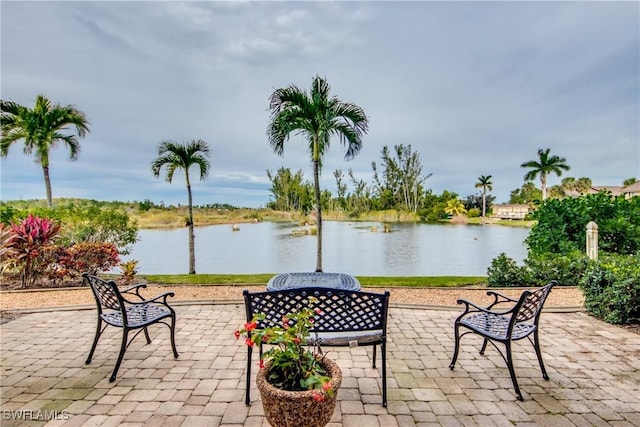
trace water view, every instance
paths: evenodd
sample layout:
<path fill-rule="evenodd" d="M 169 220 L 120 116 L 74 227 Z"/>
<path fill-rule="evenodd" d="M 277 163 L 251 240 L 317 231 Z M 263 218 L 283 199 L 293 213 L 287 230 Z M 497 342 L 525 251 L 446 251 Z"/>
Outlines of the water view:
<path fill-rule="evenodd" d="M 323 222 L 323 270 L 329 272 L 342 272 L 362 276 L 423 276 L 446 275 L 485 276 L 492 259 L 503 252 L 520 263 L 526 256 L 526 248 L 522 241 L 528 236 L 529 229 L 489 225 L 393 224 L 391 233 L 383 233 L 381 223 Z M 297 271 L 311 271 L 315 270 L 316 236 L 309 235 L 295 236 L 291 231 L 304 228 L 293 224 L 264 222 L 253 224 L 239 224 L 240 231 L 233 231 L 231 225 L 221 225 L 196 228 L 196 273 L 227 274 L 274 273 Z M 167 230 L 143 230 L 139 232 L 140 241 L 136 243 L 131 254 L 123 259 L 137 259 L 140 274 L 182 274 L 188 272 L 187 228 Z M 380 231 L 372 232 L 370 227 L 375 227 Z"/>

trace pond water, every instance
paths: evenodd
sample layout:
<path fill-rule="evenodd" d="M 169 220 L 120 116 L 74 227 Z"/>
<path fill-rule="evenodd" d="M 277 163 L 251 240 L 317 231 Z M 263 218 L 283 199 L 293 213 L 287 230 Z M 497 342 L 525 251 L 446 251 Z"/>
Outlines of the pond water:
<path fill-rule="evenodd" d="M 391 224 L 391 233 L 382 232 L 382 223 L 355 223 L 325 221 L 323 225 L 323 270 L 327 272 L 339 272 L 362 276 L 438 276 L 443 275 L 484 276 L 493 258 L 503 252 L 520 263 L 527 255 L 526 247 L 523 243 L 530 229 L 489 225 Z M 316 235 L 294 235 L 292 231 L 305 229 L 295 224 L 264 222 L 252 224 L 239 224 L 240 231 L 233 231 L 231 224 L 195 228 L 196 273 L 227 274 L 275 273 L 316 270 Z M 138 268 L 140 274 L 183 274 L 188 272 L 188 249 L 187 228 L 166 230 L 140 230 L 140 240 L 134 245 L 132 253 L 122 260 L 135 259 L 139 261 Z M 380 231 L 371 232 L 372 226 Z"/>

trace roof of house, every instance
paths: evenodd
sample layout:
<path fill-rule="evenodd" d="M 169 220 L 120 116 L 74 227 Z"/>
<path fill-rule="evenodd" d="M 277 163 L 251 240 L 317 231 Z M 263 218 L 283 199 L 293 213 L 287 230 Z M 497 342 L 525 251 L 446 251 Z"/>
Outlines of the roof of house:
<path fill-rule="evenodd" d="M 640 181 L 636 181 L 636 182 L 623 188 L 622 189 L 622 193 L 640 193 Z"/>

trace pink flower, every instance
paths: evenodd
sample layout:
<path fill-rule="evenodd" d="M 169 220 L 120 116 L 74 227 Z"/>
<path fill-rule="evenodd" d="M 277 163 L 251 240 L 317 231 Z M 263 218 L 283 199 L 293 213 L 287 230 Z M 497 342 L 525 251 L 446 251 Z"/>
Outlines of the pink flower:
<path fill-rule="evenodd" d="M 239 339 L 240 335 L 240 331 L 238 330 L 237 329 L 234 333 L 235 338 L 238 339 Z"/>
<path fill-rule="evenodd" d="M 250 347 L 254 345 L 253 341 L 249 338 L 246 338 L 245 341 L 246 345 L 250 346 Z"/>
<path fill-rule="evenodd" d="M 265 365 L 264 360 L 260 359 L 259 363 L 259 367 L 260 369 L 264 369 Z"/>
<path fill-rule="evenodd" d="M 329 382 L 327 382 L 322 385 L 322 388 L 325 392 L 329 392 L 331 390 L 331 386 Z"/>
<path fill-rule="evenodd" d="M 324 400 L 324 395 L 322 393 L 316 392 L 318 393 L 314 393 L 313 396 L 314 401 L 319 402 L 325 401 Z"/>

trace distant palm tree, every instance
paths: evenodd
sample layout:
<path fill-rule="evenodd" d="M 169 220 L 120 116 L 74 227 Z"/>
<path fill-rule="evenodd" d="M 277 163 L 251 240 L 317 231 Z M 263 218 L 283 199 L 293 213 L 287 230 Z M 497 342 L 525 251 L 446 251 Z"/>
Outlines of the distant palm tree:
<path fill-rule="evenodd" d="M 80 149 L 80 145 L 75 135 L 62 133 L 67 126 L 74 126 L 79 138 L 83 138 L 88 130 L 89 123 L 84 113 L 71 105 L 62 106 L 58 104 L 52 105 L 50 100 L 41 94 L 36 97 L 34 108 L 28 108 L 11 101 L 0 101 L 1 115 L 0 119 L 2 134 L 0 142 L 0 153 L 3 158 L 7 156 L 10 145 L 19 140 L 24 140 L 24 154 L 31 154 L 35 149 L 35 156 L 42 166 L 46 190 L 47 203 L 50 209 L 53 205 L 49 167 L 49 154 L 51 149 L 55 148 L 58 142 L 63 142 L 68 146 L 71 160 L 76 160 Z"/>
<path fill-rule="evenodd" d="M 194 224 L 193 217 L 193 213 L 192 194 L 189 173 L 189 168 L 194 165 L 199 166 L 200 172 L 200 180 L 204 181 L 208 175 L 210 167 L 210 163 L 208 157 L 210 149 L 207 143 L 202 140 L 193 140 L 189 143 L 185 144 L 179 144 L 172 141 L 164 141 L 159 144 L 158 149 L 158 156 L 152 163 L 152 171 L 155 177 L 159 177 L 161 168 L 166 165 L 166 180 L 171 183 L 175 171 L 178 169 L 184 169 L 188 195 L 188 211 L 189 215 L 187 223 L 189 236 L 189 274 L 195 274 Z"/>
<path fill-rule="evenodd" d="M 547 185 L 546 181 L 547 175 L 553 172 L 559 177 L 562 175 L 562 170 L 567 171 L 571 169 L 566 163 L 566 159 L 555 155 L 549 156 L 550 149 L 539 149 L 538 151 L 539 161 L 529 161 L 521 164 L 521 167 L 531 169 L 524 177 L 524 181 L 533 181 L 539 174 L 541 183 L 542 198 L 543 202 L 547 197 Z"/>
<path fill-rule="evenodd" d="M 492 176 L 490 175 L 486 176 L 482 175 L 478 178 L 478 182 L 475 184 L 475 188 L 483 188 L 482 197 L 482 218 L 484 219 L 486 212 L 486 195 L 487 191 L 492 191 L 492 184 L 491 180 Z"/>
<path fill-rule="evenodd" d="M 358 154 L 362 145 L 362 137 L 368 130 L 368 120 L 363 109 L 355 104 L 343 102 L 336 97 L 329 97 L 330 86 L 325 79 L 317 76 L 313 79 L 310 94 L 293 85 L 275 90 L 270 97 L 270 105 L 271 117 L 267 132 L 270 145 L 276 154 L 283 155 L 285 143 L 292 133 L 305 135 L 308 143 L 308 148 L 313 164 L 315 199 L 317 214 L 317 253 L 316 272 L 322 272 L 322 221 L 321 198 L 319 179 L 322 158 L 329 148 L 331 136 L 338 136 L 341 144 L 347 146 L 345 160 L 350 160 Z"/>
<path fill-rule="evenodd" d="M 444 208 L 445 212 L 446 213 L 453 216 L 457 216 L 465 214 L 467 212 L 465 208 L 464 209 L 464 205 L 460 200 L 456 199 L 451 199 L 447 201 L 445 209 Z"/>

